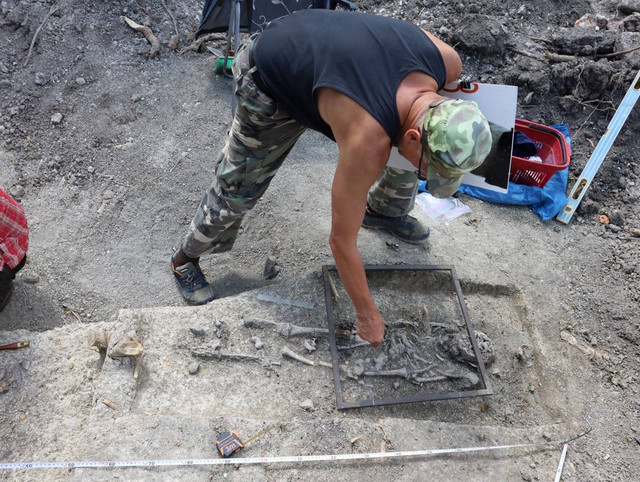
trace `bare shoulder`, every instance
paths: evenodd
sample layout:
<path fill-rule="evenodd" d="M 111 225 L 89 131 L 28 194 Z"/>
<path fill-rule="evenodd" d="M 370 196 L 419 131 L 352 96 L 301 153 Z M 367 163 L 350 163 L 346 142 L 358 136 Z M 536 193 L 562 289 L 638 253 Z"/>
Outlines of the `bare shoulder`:
<path fill-rule="evenodd" d="M 370 113 L 351 98 L 335 90 L 328 88 L 319 88 L 316 94 L 316 99 L 319 112 L 322 118 L 331 128 L 339 147 L 347 144 L 360 143 L 368 145 L 368 150 L 380 148 L 387 149 L 391 141 L 383 127 Z"/>
<path fill-rule="evenodd" d="M 447 75 L 447 84 L 458 79 L 462 71 L 462 62 L 457 52 L 449 45 L 442 41 L 426 30 L 422 29 L 425 34 L 429 37 L 441 53 L 444 63 Z"/>

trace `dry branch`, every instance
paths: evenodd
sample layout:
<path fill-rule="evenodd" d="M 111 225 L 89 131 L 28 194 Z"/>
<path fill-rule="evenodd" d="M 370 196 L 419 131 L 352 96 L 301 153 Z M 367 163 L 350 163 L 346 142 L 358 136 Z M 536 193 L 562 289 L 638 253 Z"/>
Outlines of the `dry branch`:
<path fill-rule="evenodd" d="M 540 55 L 527 51 L 510 48 L 512 52 L 535 59 L 539 61 L 545 61 L 558 63 L 571 61 L 575 59 L 579 56 L 591 57 L 591 55 L 584 55 L 580 54 L 570 55 L 565 55 L 548 52 L 543 53 L 545 54 Z M 608 58 L 620 56 L 640 50 L 640 45 L 627 50 L 614 52 L 606 54 L 596 54 L 592 57 L 599 58 Z"/>
<path fill-rule="evenodd" d="M 335 285 L 333 280 L 329 274 L 328 277 L 328 278 L 330 289 L 334 298 L 336 301 L 340 299 L 340 296 Z"/>
<path fill-rule="evenodd" d="M 640 45 L 637 46 L 627 50 L 609 53 L 610 54 L 601 54 L 597 55 L 598 57 L 603 58 L 608 58 L 622 55 L 633 52 L 639 50 L 640 50 Z"/>
<path fill-rule="evenodd" d="M 181 56 L 185 53 L 189 51 L 195 51 L 197 52 L 201 50 L 203 44 L 209 41 L 217 39 L 219 35 L 215 33 L 210 33 L 199 38 L 193 42 L 188 46 L 178 52 L 178 55 Z"/>
<path fill-rule="evenodd" d="M 138 24 L 132 20 L 125 16 L 124 19 L 128 26 L 134 30 L 143 34 L 148 41 L 151 45 L 151 49 L 148 54 L 149 58 L 154 58 L 160 51 L 161 45 L 157 37 L 154 35 L 152 30 L 147 26 L 142 25 Z"/>
<path fill-rule="evenodd" d="M 49 17 L 55 13 L 59 8 L 58 4 L 54 6 L 50 7 L 49 11 L 39 26 L 36 30 L 32 39 L 28 53 L 24 63 L 22 67 L 26 67 L 30 59 L 36 41 L 39 34 Z"/>
<path fill-rule="evenodd" d="M 161 0 L 163 6 L 171 18 L 174 26 L 175 34 L 171 36 L 169 42 L 169 46 L 172 50 L 176 50 L 180 39 L 177 22 L 172 12 L 168 7 L 165 2 L 165 0 Z"/>
<path fill-rule="evenodd" d="M 573 335 L 566 331 L 561 331 L 560 335 L 561 339 L 565 341 L 570 345 L 579 350 L 583 353 L 591 358 L 601 359 L 606 358 L 605 354 L 601 351 L 594 348 L 590 346 L 586 346 L 578 341 Z"/>

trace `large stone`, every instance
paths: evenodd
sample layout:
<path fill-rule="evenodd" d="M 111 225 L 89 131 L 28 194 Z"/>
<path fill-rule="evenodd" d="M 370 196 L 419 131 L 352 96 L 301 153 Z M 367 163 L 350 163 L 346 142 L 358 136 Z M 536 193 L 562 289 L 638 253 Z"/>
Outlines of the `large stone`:
<path fill-rule="evenodd" d="M 615 48 L 616 51 L 624 51 L 629 50 L 640 45 L 640 32 L 622 32 L 618 37 Z M 636 50 L 636 51 L 625 54 L 623 58 L 632 65 L 630 67 L 640 68 L 640 50 Z"/>
<path fill-rule="evenodd" d="M 616 34 L 611 31 L 599 31 L 575 28 L 559 28 L 552 34 L 551 39 L 558 53 L 568 55 L 592 55 L 595 53 L 604 54 L 613 52 L 616 41 Z"/>
<path fill-rule="evenodd" d="M 485 15 L 467 14 L 457 24 L 456 29 L 453 31 L 451 41 L 463 50 L 477 52 L 484 55 L 491 55 L 504 54 L 509 36 L 506 30 L 498 20 L 492 17 Z"/>

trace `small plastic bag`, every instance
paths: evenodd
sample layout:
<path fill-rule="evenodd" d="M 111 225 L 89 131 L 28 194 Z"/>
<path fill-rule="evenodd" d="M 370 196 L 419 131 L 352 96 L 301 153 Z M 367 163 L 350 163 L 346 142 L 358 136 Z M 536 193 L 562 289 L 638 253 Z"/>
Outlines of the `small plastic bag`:
<path fill-rule="evenodd" d="M 443 199 L 437 198 L 426 192 L 421 192 L 416 197 L 416 202 L 427 216 L 433 219 L 443 216 L 449 221 L 451 221 L 461 215 L 466 213 L 471 212 L 470 208 L 464 204 L 459 199 L 451 198 L 447 198 Z"/>

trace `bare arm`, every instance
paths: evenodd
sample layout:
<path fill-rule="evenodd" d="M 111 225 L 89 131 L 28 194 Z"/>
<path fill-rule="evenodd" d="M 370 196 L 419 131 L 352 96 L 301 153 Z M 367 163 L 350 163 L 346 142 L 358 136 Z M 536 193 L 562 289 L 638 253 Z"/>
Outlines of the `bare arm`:
<path fill-rule="evenodd" d="M 389 157 L 390 140 L 378 122 L 352 100 L 334 91 L 323 89 L 318 96 L 318 103 L 321 114 L 332 128 L 339 150 L 339 159 L 332 187 L 332 227 L 329 241 L 339 274 L 356 310 L 358 334 L 374 346 L 378 346 L 384 338 L 384 324 L 369 290 L 362 261 L 357 248 L 357 235 L 364 216 L 368 190 L 379 176 Z"/>

